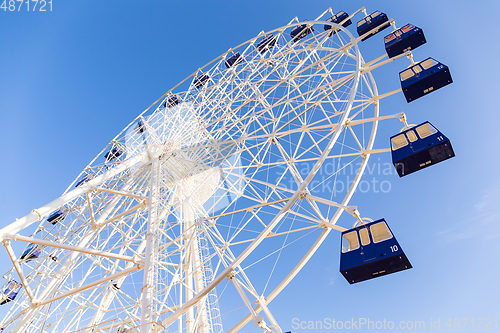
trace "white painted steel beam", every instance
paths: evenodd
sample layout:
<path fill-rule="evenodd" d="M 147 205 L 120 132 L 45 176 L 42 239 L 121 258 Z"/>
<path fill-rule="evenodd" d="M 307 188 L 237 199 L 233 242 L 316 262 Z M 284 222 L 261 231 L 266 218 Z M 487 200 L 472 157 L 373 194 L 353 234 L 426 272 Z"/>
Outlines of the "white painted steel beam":
<path fill-rule="evenodd" d="M 3 244 L 6 249 L 15 269 L 22 283 L 31 302 L 32 304 L 34 300 L 33 294 L 31 290 L 27 281 L 26 280 L 18 261 L 12 248 L 9 240 L 5 240 L 4 239 Z"/>
<path fill-rule="evenodd" d="M 77 293 L 81 292 L 108 281 L 118 278 L 122 276 L 127 275 L 132 272 L 143 269 L 144 265 L 140 264 L 135 265 L 135 266 L 104 278 L 98 280 L 81 287 L 71 290 L 68 292 L 61 294 L 57 296 L 38 303 L 37 306 L 41 306 Z"/>
<path fill-rule="evenodd" d="M 64 249 L 88 254 L 93 255 L 114 259 L 127 261 L 135 263 L 144 263 L 143 261 L 139 261 L 138 258 L 107 252 L 100 251 L 87 248 L 73 246 L 44 240 L 30 237 L 23 236 L 18 234 L 13 235 L 5 235 L 5 239 L 11 239 L 17 241 L 22 241 L 30 243 L 34 243 L 46 246 Z"/>
<path fill-rule="evenodd" d="M 43 217 L 47 216 L 48 214 L 81 195 L 84 194 L 92 188 L 97 186 L 108 179 L 113 177 L 122 172 L 138 164 L 142 163 L 144 164 L 149 162 L 149 157 L 147 152 L 144 152 L 123 162 L 123 163 L 112 169 L 67 193 L 47 204 L 37 209 L 32 210 L 32 212 L 1 229 L 0 230 L 0 242 L 4 239 L 7 234 L 15 234 L 34 223 L 41 221 Z"/>

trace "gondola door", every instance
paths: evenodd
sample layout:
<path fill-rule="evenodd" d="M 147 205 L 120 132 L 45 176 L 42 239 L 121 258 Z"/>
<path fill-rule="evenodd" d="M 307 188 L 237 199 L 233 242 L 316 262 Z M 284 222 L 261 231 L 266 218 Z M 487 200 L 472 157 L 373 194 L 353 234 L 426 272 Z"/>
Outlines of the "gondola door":
<path fill-rule="evenodd" d="M 359 229 L 359 234 L 361 242 L 361 255 L 364 262 L 367 263 L 376 259 L 377 258 L 375 250 L 372 246 L 368 246 L 371 244 L 371 240 L 369 234 L 368 228 L 367 227 Z"/>

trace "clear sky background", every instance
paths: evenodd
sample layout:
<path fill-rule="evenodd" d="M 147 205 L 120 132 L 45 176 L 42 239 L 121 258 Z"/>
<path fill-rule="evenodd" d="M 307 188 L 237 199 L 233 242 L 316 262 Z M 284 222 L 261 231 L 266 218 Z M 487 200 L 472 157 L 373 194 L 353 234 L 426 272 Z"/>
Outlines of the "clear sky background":
<path fill-rule="evenodd" d="M 367 319 L 374 321 L 425 321 L 428 329 L 431 321 L 440 319 L 441 331 L 458 331 L 445 326 L 448 319 L 463 318 L 488 318 L 499 321 L 500 189 L 497 167 L 500 161 L 497 142 L 499 115 L 498 17 L 500 2 L 451 0 L 395 1 L 321 0 L 307 1 L 185 1 L 53 0 L 53 11 L 27 12 L 24 6 L 19 13 L 0 10 L 0 221 L 2 227 L 59 196 L 95 155 L 128 123 L 174 85 L 219 55 L 264 30 L 271 30 L 287 24 L 292 18 L 313 19 L 329 7 L 351 13 L 364 5 L 370 13 L 381 9 L 400 26 L 411 22 L 424 30 L 428 43 L 415 51 L 415 61 L 431 56 L 449 66 L 454 83 L 408 105 L 401 94 L 382 100 L 381 114 L 406 113 L 413 124 L 428 120 L 450 138 L 456 154 L 455 158 L 401 179 L 393 172 L 385 172 L 391 154 L 373 156 L 363 180 L 389 183 L 384 192 L 372 185 L 355 194 L 351 203 L 358 205 L 362 215 L 376 219 L 385 217 L 412 264 L 414 269 L 350 286 L 339 273 L 340 234 L 334 232 L 305 268 L 271 306 L 283 329 L 304 333 L 292 321 L 323 321 L 327 318 L 344 321 Z M 373 72 L 381 93 L 399 88 L 398 73 L 410 63 L 402 59 Z M 383 32 L 359 45 L 367 60 L 383 54 Z M 400 130 L 402 124 L 395 120 L 381 126 L 375 146 L 383 149 L 389 147 L 389 137 Z M 0 250 L 0 266 L 7 270 L 11 265 L 6 253 Z M 470 324 L 462 320 L 460 332 L 478 332 Z M 355 23 L 348 28 L 355 34 Z M 7 310 L 1 306 L 0 317 Z"/>

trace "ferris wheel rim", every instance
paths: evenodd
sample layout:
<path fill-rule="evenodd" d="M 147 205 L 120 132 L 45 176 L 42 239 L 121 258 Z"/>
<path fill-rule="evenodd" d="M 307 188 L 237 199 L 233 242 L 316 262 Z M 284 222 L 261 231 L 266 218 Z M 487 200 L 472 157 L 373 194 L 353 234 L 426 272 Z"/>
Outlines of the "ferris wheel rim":
<path fill-rule="evenodd" d="M 356 94 L 357 89 L 357 85 L 359 81 L 360 77 L 361 65 L 361 55 L 357 46 L 357 42 L 353 42 L 356 49 L 358 57 L 357 61 L 356 74 L 356 89 L 352 88 L 350 96 L 349 108 L 352 108 L 353 100 Z M 314 174 L 310 173 L 311 176 L 308 175 L 308 178 L 303 182 L 303 186 L 296 190 L 294 195 L 292 197 L 295 199 L 290 198 L 289 201 L 292 205 L 298 199 L 300 195 L 303 190 L 313 178 Z M 346 125 L 346 121 L 348 120 L 349 112 L 345 112 L 343 116 L 341 121 L 339 123 L 341 124 L 337 128 L 338 133 L 345 129 Z M 320 159 L 315 163 L 319 168 L 324 162 L 330 151 L 324 150 Z M 323 232 L 321 237 L 315 242 L 315 244 L 319 242 L 318 246 L 313 245 L 310 250 L 312 250 L 314 246 L 315 250 L 310 254 L 312 255 L 316 250 L 319 246 L 319 245 L 329 232 L 330 230 L 329 228 L 327 232 Z M 357 185 L 350 188 L 345 198 L 349 197 L 347 201 L 344 199 L 343 203 L 347 203 L 352 196 Z M 291 27 L 300 25 L 303 23 L 299 22 L 299 23 L 288 25 L 281 28 L 275 29 L 269 32 L 277 31 L 282 29 L 286 29 Z M 328 146 L 333 146 L 338 138 L 338 135 L 334 140 L 334 135 L 333 133 Z M 351 40 L 355 40 L 351 33 L 346 29 L 338 25 L 339 30 L 346 31 L 351 38 Z M 372 136 L 369 146 L 371 147 L 373 144 L 376 131 L 376 127 L 372 132 Z M 326 24 L 335 25 L 330 22 L 322 21 L 317 21 L 312 24 Z M 256 41 L 260 37 L 265 35 L 268 33 L 263 33 L 249 40 L 250 41 Z M 363 173 L 364 172 L 360 172 L 356 177 L 358 183 Z M 376 88 L 375 82 L 370 72 L 369 74 L 371 79 L 374 87 Z M 363 159 L 363 170 L 369 159 Z M 220 281 L 216 283 L 213 281 L 210 285 L 210 287 L 213 283 L 213 287 L 209 290 L 212 290 Z M 189 78 L 194 76 L 199 71 L 197 71 L 183 81 L 183 82 Z M 171 92 L 175 87 L 170 90 L 163 96 L 167 96 L 169 92 Z M 342 214 L 343 210 L 339 210 L 339 214 L 337 218 Z M 256 246 L 258 246 L 263 239 L 262 237 Z M 378 105 L 376 105 L 376 112 L 378 115 Z M 134 123 L 135 119 L 132 123 L 125 128 L 128 128 Z M 110 142 L 110 144 L 114 143 L 116 138 Z M 222 275 L 225 271 L 230 269 L 226 269 L 219 275 Z M 154 103 L 155 104 L 161 100 L 161 98 Z M 214 63 L 214 60 L 208 64 Z M 220 57 L 216 59 L 222 59 L 220 55 Z M 147 111 L 146 109 L 141 115 Z M 231 49 L 230 50 L 236 49 L 238 47 Z M 243 42 L 240 46 L 245 44 Z M 229 51 L 224 54 L 225 56 Z M 207 65 L 202 68 L 204 68 L 209 65 Z M 376 123 L 373 124 L 376 126 Z M 320 242 L 320 238 L 322 239 Z M 300 269 L 296 272 L 300 271 Z M 181 309 L 177 310 L 180 311 Z M 287 283 L 286 282 L 285 287 Z"/>
<path fill-rule="evenodd" d="M 350 38 L 356 51 L 356 58 L 355 86 L 351 90 L 347 109 L 342 118 L 338 123 L 339 124 L 336 130 L 337 136 L 334 131 L 328 145 L 332 147 L 345 127 L 357 90 L 362 63 L 361 55 L 355 38 L 347 29 L 340 25 L 331 22 L 323 21 L 310 21 L 314 24 L 330 25 L 346 33 Z M 207 293 L 218 285 L 237 266 L 245 259 L 241 258 L 253 244 L 253 242 L 231 265 L 223 271 L 201 292 L 197 294 L 195 298 L 191 299 L 190 304 L 185 303 L 182 307 L 172 314 L 164 324 L 169 325 L 181 315 L 189 308 L 199 302 Z M 277 296 L 301 269 L 313 254 L 314 254 L 328 234 L 330 230 L 329 228 L 327 232 L 323 232 L 304 257 L 306 259 L 298 264 L 287 277 L 286 282 L 284 281 L 272 292 L 277 291 L 273 297 Z M 288 203 L 292 205 L 295 201 L 300 199 L 300 195 L 313 178 L 316 173 L 311 172 L 287 202 L 279 214 L 280 215 L 287 210 Z M 358 173 L 343 202 L 344 206 L 348 203 L 353 194 L 359 182 L 368 161 L 368 158 L 364 158 L 360 169 L 364 170 Z M 266 35 L 276 31 L 281 31 L 291 27 L 296 27 L 305 23 L 300 22 L 262 33 L 246 42 L 241 44 L 236 47 L 231 49 L 208 64 L 210 64 L 219 58 L 221 59 L 231 51 L 251 41 L 256 41 L 258 37 Z M 324 150 L 321 156 L 313 167 L 317 171 L 324 162 L 331 150 Z M 227 332 L 236 332 L 248 322 L 252 319 L 250 313 L 246 318 L 242 320 L 242 325 L 237 329 L 234 327 Z M 370 139 L 369 147 L 372 147 L 375 139 L 376 125 L 375 121 Z M 270 223 L 269 231 L 258 236 L 259 240 L 255 246 L 258 246 L 274 225 Z M 337 221 L 344 210 L 339 209 L 340 214 L 336 214 Z M 375 84 L 372 74 L 368 73 L 373 84 Z M 378 103 L 376 106 L 376 117 L 378 114 Z M 200 71 L 199 70 L 190 76 L 190 78 Z"/>

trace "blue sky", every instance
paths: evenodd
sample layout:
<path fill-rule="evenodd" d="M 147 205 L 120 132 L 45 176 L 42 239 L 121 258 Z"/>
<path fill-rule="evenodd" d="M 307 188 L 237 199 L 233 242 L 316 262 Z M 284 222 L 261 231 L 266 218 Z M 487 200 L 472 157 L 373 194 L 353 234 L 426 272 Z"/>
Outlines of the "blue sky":
<path fill-rule="evenodd" d="M 222 53 L 264 30 L 271 30 L 287 24 L 296 15 L 300 20 L 313 19 L 329 7 L 351 13 L 364 5 L 370 13 L 380 9 L 396 20 L 398 27 L 411 22 L 424 30 L 428 43 L 414 52 L 416 61 L 430 56 L 449 66 L 455 83 L 408 105 L 401 94 L 382 101 L 382 114 L 406 112 L 411 123 L 431 122 L 451 139 L 457 157 L 402 179 L 394 173 L 386 175 L 377 168 L 390 162 L 389 153 L 371 159 L 372 174 L 365 174 L 365 180 L 389 181 L 390 191 L 376 193 L 373 189 L 355 194 L 353 201 L 364 215 L 375 219 L 385 217 L 413 265 L 412 270 L 350 286 L 339 273 L 339 234 L 334 232 L 305 268 L 276 301 L 276 314 L 284 330 L 307 331 L 293 328 L 293 321 L 322 321 L 326 318 L 347 321 L 365 318 L 374 321 L 422 321 L 441 320 L 441 331 L 454 331 L 445 325 L 449 318 L 499 318 L 498 303 L 500 293 L 497 281 L 500 234 L 499 220 L 500 182 L 495 168 L 500 162 L 495 144 L 499 119 L 497 97 L 499 70 L 497 58 L 499 48 L 495 32 L 500 3 L 496 1 L 416 1 L 412 2 L 339 0 L 331 1 L 197 1 L 185 2 L 113 0 L 54 1 L 52 12 L 0 11 L 0 148 L 2 155 L 0 166 L 0 224 L 4 226 L 59 196 L 95 155 L 136 116 L 177 83 Z M 382 92 L 398 89 L 397 73 L 409 64 L 403 59 L 373 73 Z M 382 33 L 360 45 L 362 54 L 369 60 L 383 53 Z M 400 130 L 400 123 L 381 126 L 375 147 L 388 148 L 389 137 Z M 5 253 L 0 255 L 0 263 L 4 268 L 11 265 Z M 469 322 L 460 332 L 476 332 Z"/>

